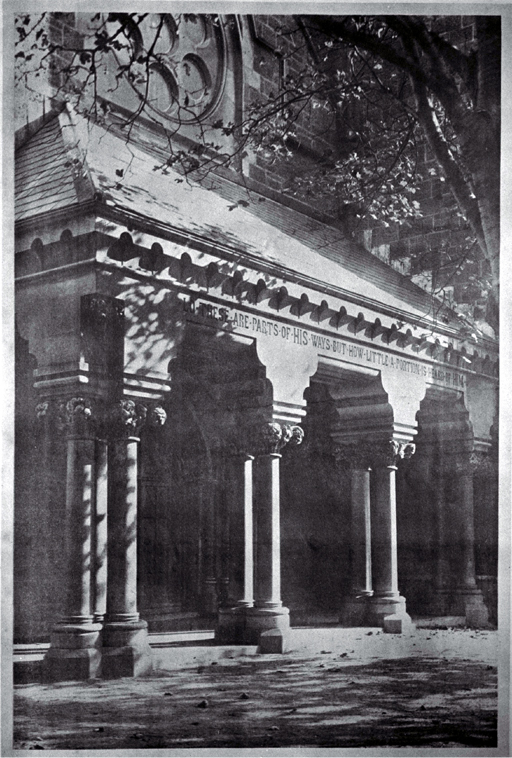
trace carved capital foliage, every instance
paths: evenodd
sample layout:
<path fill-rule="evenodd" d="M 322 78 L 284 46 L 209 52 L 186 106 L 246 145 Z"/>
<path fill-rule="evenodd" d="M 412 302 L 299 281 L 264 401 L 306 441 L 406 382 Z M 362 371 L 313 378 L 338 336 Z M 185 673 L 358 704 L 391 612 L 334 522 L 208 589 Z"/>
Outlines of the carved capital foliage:
<path fill-rule="evenodd" d="M 85 437 L 95 436 L 97 421 L 97 414 L 90 399 L 79 396 L 75 397 L 52 399 L 42 401 L 36 405 L 35 412 L 37 421 L 47 429 L 53 429 L 68 436 Z"/>
<path fill-rule="evenodd" d="M 167 414 L 160 404 L 155 405 L 148 411 L 145 406 L 128 399 L 123 399 L 109 405 L 98 399 L 92 400 L 81 395 L 69 398 L 50 398 L 37 404 L 35 410 L 36 419 L 45 433 L 56 432 L 70 436 L 84 437 L 119 438 L 130 436 L 138 436 L 142 426 L 147 421 L 151 427 L 160 427 L 166 422 Z"/>
<path fill-rule="evenodd" d="M 147 413 L 146 407 L 129 399 L 123 399 L 114 403 L 111 407 L 108 414 L 110 436 L 116 438 L 124 438 L 132 436 L 139 436 L 142 427 L 146 421 Z"/>
<path fill-rule="evenodd" d="M 336 444 L 333 452 L 336 463 L 342 468 L 357 469 L 365 469 L 371 467 L 373 444 L 365 440 L 361 440 L 354 443 Z"/>
<path fill-rule="evenodd" d="M 459 476 L 478 476 L 486 478 L 491 478 L 497 476 L 497 460 L 493 455 L 485 451 L 471 451 L 465 450 L 453 454 L 451 464 L 447 468 Z"/>
<path fill-rule="evenodd" d="M 410 442 L 402 442 L 391 439 L 376 446 L 372 454 L 372 467 L 396 466 L 400 460 L 409 459 L 414 455 L 416 448 L 415 444 Z"/>
<path fill-rule="evenodd" d="M 250 457 L 254 456 L 254 430 L 252 426 L 245 424 L 239 424 L 230 433 L 227 442 L 227 453 L 233 456 Z"/>
<path fill-rule="evenodd" d="M 375 441 L 364 439 L 355 442 L 335 445 L 334 458 L 340 466 L 353 469 L 360 469 L 390 466 L 396 466 L 399 460 L 411 458 L 415 451 L 415 443 L 401 442 L 395 440 Z"/>
<path fill-rule="evenodd" d="M 287 444 L 300 445 L 304 437 L 304 431 L 299 425 L 280 424 L 276 422 L 262 422 L 252 428 L 252 443 L 255 454 L 260 455 L 277 454 Z"/>
<path fill-rule="evenodd" d="M 49 417 L 51 412 L 50 407 L 50 401 L 42 401 L 36 405 L 35 412 L 37 421 L 42 422 L 47 421 Z"/>
<path fill-rule="evenodd" d="M 93 414 L 90 400 L 80 397 L 73 397 L 66 401 L 60 401 L 59 406 L 57 421 L 58 426 L 70 436 L 90 436 L 94 434 L 96 420 Z"/>
<path fill-rule="evenodd" d="M 478 476 L 486 477 L 493 477 L 497 475 L 498 465 L 497 457 L 490 452 L 478 451 L 473 451 L 469 457 L 469 465 L 473 473 Z"/>

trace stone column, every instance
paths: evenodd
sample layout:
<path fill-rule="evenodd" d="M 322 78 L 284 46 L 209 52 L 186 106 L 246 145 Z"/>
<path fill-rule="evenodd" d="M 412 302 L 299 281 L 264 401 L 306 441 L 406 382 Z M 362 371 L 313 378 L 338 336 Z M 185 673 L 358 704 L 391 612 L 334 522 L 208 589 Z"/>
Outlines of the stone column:
<path fill-rule="evenodd" d="M 93 523 L 95 466 L 94 461 L 94 422 L 90 401 L 81 397 L 74 397 L 59 404 L 59 426 L 67 435 L 67 462 L 65 518 L 62 528 L 62 547 L 64 554 L 65 578 L 65 612 L 53 630 L 51 637 L 51 645 L 45 659 L 46 674 L 50 680 L 88 679 L 98 675 L 101 663 L 101 623 L 94 622 L 92 605 Z"/>
<path fill-rule="evenodd" d="M 241 593 L 235 604 L 228 607 L 220 608 L 216 633 L 216 639 L 222 643 L 246 643 L 246 625 L 247 609 L 252 608 L 254 604 L 254 569 L 253 544 L 253 456 L 246 452 L 251 436 L 244 430 L 237 430 L 231 442 L 231 454 L 229 470 L 229 495 L 230 501 L 227 505 L 231 527 L 230 531 L 235 544 L 231 546 L 237 559 L 241 561 L 240 571 L 241 575 Z"/>
<path fill-rule="evenodd" d="M 107 677 L 135 676 L 147 673 L 152 669 L 151 651 L 147 639 L 147 621 L 140 620 L 137 608 L 137 474 L 139 431 L 146 418 L 146 408 L 130 400 L 122 399 L 111 408 L 110 419 L 109 468 L 108 543 L 107 613 L 104 628 L 103 675 Z"/>
<path fill-rule="evenodd" d="M 436 477 L 433 483 L 435 494 L 435 534 L 436 542 L 435 559 L 433 612 L 440 616 L 446 615 L 449 607 L 449 589 L 450 563 L 448 557 L 448 551 L 450 551 L 448 522 L 446 509 L 445 492 L 445 474 L 442 459 L 442 454 L 440 451 L 434 467 Z"/>
<path fill-rule="evenodd" d="M 201 500 L 202 517 L 201 530 L 203 569 L 201 580 L 201 614 L 210 617 L 215 617 L 218 611 L 217 562 L 217 532 L 216 527 L 218 483 L 218 478 L 220 474 L 220 465 L 219 456 L 215 450 L 207 452 L 208 460 L 208 466 L 202 477 Z"/>
<path fill-rule="evenodd" d="M 370 504 L 370 468 L 367 456 L 361 445 L 350 446 L 344 445 L 335 452 L 337 461 L 348 468 L 350 473 L 351 509 L 350 533 L 351 555 L 351 582 L 350 595 L 344 604 L 340 620 L 342 624 L 349 626 L 365 625 L 368 608 L 368 599 L 373 596 L 371 566 L 371 527 Z"/>
<path fill-rule="evenodd" d="M 396 463 L 400 458 L 409 457 L 414 453 L 415 447 L 412 443 L 399 442 L 393 440 L 383 444 L 380 450 L 376 451 L 372 465 L 373 475 L 373 484 L 371 496 L 372 575 L 373 595 L 369 602 L 369 622 L 382 626 L 385 632 L 400 633 L 410 626 L 411 620 L 406 612 L 405 598 L 400 595 L 398 588 L 396 505 L 395 475 L 397 468 Z"/>
<path fill-rule="evenodd" d="M 488 622 L 488 612 L 484 602 L 482 593 L 476 584 L 475 567 L 474 510 L 473 493 L 473 468 L 475 461 L 469 452 L 465 451 L 457 455 L 454 473 L 457 483 L 456 519 L 455 532 L 459 536 L 458 545 L 458 581 L 454 592 L 455 600 L 455 613 L 466 617 L 467 626 L 485 626 Z"/>
<path fill-rule="evenodd" d="M 248 638 L 259 643 L 260 652 L 285 652 L 289 625 L 289 610 L 282 605 L 281 597 L 280 534 L 280 483 L 279 472 L 280 450 L 289 442 L 300 444 L 303 438 L 303 431 L 299 426 L 281 425 L 274 422 L 260 424 L 255 433 L 255 440 L 257 456 L 255 470 L 255 533 L 256 559 L 254 607 L 247 609 L 247 630 Z"/>
<path fill-rule="evenodd" d="M 107 540 L 108 536 L 107 525 L 108 493 L 108 447 L 106 439 L 96 439 L 96 466 L 95 499 L 93 536 L 94 584 L 93 591 L 94 601 L 93 608 L 95 621 L 103 622 L 106 612 L 107 584 Z"/>

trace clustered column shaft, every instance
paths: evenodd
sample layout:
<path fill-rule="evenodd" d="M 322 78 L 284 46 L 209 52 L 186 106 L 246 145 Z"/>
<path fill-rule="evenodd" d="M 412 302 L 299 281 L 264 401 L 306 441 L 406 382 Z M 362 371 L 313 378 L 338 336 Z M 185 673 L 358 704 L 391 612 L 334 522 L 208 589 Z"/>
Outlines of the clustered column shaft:
<path fill-rule="evenodd" d="M 346 625 L 372 624 L 382 625 L 386 632 L 400 632 L 411 621 L 405 611 L 405 599 L 399 594 L 398 583 L 396 509 L 396 463 L 398 459 L 411 456 L 414 451 L 414 444 L 391 440 L 381 443 L 364 442 L 337 447 L 335 456 L 345 469 L 350 470 L 351 492 L 351 562 L 352 582 L 351 593 L 344 605 L 341 620 Z"/>
<path fill-rule="evenodd" d="M 137 608 L 137 481 L 138 431 L 146 416 L 146 409 L 130 400 L 121 400 L 113 406 L 105 424 L 100 424 L 89 400 L 77 397 L 57 403 L 57 427 L 66 431 L 67 459 L 65 521 L 63 530 L 65 559 L 65 613 L 55 627 L 46 660 L 48 675 L 51 679 L 81 679 L 99 675 L 110 676 L 135 675 L 151 669 L 151 655 L 147 641 L 147 623 L 139 620 Z M 151 414 L 163 423 L 166 413 L 159 407 Z M 103 425 L 109 436 L 108 446 L 102 430 Z M 42 405 L 51 406 L 49 402 L 39 405 L 38 416 Z"/>
<path fill-rule="evenodd" d="M 221 609 L 217 637 L 221 641 L 243 641 L 259 645 L 262 652 L 282 652 L 286 646 L 286 633 L 289 628 L 289 610 L 283 607 L 281 598 L 280 533 L 280 449 L 288 443 L 300 444 L 304 434 L 300 427 L 265 422 L 235 435 L 234 447 L 236 459 L 234 480 L 234 490 L 237 500 L 235 512 L 243 513 L 243 595 L 233 608 Z M 247 450 L 255 453 L 254 473 L 252 463 L 253 457 Z M 253 472 L 255 504 L 253 509 Z M 253 557 L 253 540 L 256 552 Z"/>

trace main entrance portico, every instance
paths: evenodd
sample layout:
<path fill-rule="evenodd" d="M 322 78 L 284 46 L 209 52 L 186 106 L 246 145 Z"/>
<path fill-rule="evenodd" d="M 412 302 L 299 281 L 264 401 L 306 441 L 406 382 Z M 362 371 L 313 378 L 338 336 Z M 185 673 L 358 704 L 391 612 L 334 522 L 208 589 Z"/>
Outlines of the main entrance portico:
<path fill-rule="evenodd" d="M 411 627 L 411 613 L 463 616 L 468 624 L 484 625 L 488 615 L 481 577 L 492 575 L 494 535 L 482 541 L 474 529 L 495 506 L 481 495 L 494 476 L 496 368 L 492 354 L 468 353 L 454 323 L 440 324 L 426 313 L 427 296 L 372 256 L 364 264 L 333 238 L 325 251 L 318 241 L 332 232 L 296 217 L 293 234 L 241 209 L 234 225 L 230 216 L 222 233 L 194 214 L 203 201 L 217 216 L 225 210 L 221 196 L 177 184 L 173 201 L 181 211 L 171 224 L 164 202 L 151 202 L 152 216 L 142 216 L 138 205 L 112 194 L 108 202 L 91 201 L 80 212 L 26 220 L 20 228 L 17 251 L 17 315 L 20 400 L 18 433 L 35 442 L 24 447 L 18 490 L 25 534 L 37 543 L 36 523 L 48 546 L 34 566 L 28 553 L 21 551 L 17 630 L 20 640 L 52 634 L 46 669 L 53 679 L 135 675 L 152 670 L 147 632 L 215 625 L 218 642 L 258 644 L 261 652 L 284 652 L 291 622 L 321 611 L 336 615 L 341 625 L 376 625 L 393 634 Z M 104 181 L 104 150 L 127 151 L 123 142 L 107 133 L 91 148 L 91 182 Z M 161 177 L 148 175 L 147 167 L 138 174 L 138 193 L 165 198 Z M 134 147 L 131 166 L 143 160 Z"/>

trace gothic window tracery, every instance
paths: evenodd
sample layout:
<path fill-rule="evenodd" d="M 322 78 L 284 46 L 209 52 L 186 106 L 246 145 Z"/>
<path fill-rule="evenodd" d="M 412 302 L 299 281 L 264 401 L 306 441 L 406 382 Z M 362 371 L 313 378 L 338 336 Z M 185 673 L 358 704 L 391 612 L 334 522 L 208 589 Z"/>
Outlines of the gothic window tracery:
<path fill-rule="evenodd" d="M 171 120 L 181 123 L 191 123 L 203 119 L 217 104 L 223 88 L 225 73 L 225 44 L 223 31 L 218 17 L 211 15 L 181 14 L 148 14 L 137 24 L 125 26 L 116 56 L 121 67 L 126 67 L 130 82 L 140 96 L 146 100 L 148 107 Z M 112 30 L 115 22 L 111 22 Z"/>

